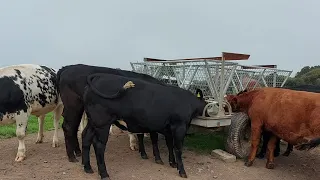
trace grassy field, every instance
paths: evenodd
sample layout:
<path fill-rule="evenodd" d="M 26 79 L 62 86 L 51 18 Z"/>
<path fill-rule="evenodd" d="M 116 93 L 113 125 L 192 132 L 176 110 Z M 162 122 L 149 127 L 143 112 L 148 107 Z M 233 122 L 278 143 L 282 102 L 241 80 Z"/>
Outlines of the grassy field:
<path fill-rule="evenodd" d="M 198 133 L 187 136 L 184 143 L 186 148 L 200 153 L 209 153 L 214 149 L 224 149 L 224 145 L 223 141 L 224 137 L 222 133 L 218 132 L 212 133 L 213 132 L 209 133 Z M 14 124 L 10 124 L 12 125 L 0 126 L 0 139 L 16 137 L 15 136 L 16 125 Z M 27 132 L 28 134 L 33 133 L 37 133 L 38 131 L 38 121 L 36 117 L 35 116 L 31 116 L 28 123 Z M 54 130 L 53 119 L 53 115 L 54 114 L 50 113 L 46 116 L 44 124 L 44 131 L 47 131 Z M 60 129 L 61 127 L 62 119 L 61 117 L 60 124 Z"/>
<path fill-rule="evenodd" d="M 7 138 L 15 137 L 16 135 L 15 130 L 16 132 L 16 124 L 12 124 L 10 125 L 0 126 L 0 139 Z M 38 131 L 38 120 L 35 116 L 31 116 L 28 122 L 27 131 L 28 134 L 33 133 L 37 133 Z M 52 130 L 54 129 L 53 120 L 53 115 L 54 114 L 50 113 L 46 116 L 44 124 L 44 131 Z M 62 119 L 61 117 L 60 123 L 60 127 L 61 127 Z"/>

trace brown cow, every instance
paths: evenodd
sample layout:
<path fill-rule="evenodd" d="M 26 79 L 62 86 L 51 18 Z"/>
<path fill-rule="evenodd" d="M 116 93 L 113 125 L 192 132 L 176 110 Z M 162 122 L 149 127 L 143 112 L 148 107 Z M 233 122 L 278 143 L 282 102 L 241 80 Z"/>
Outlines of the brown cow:
<path fill-rule="evenodd" d="M 273 133 L 268 143 L 267 160 L 266 168 L 270 169 L 274 169 L 274 154 L 268 152 L 273 152 L 275 148 L 275 144 L 277 140 L 277 136 L 280 138 L 293 145 L 310 142 L 307 140 L 320 137 L 320 95 L 317 93 L 308 92 L 277 88 L 266 87 L 246 92 L 227 99 L 235 112 L 246 112 L 251 120 L 251 151 L 245 165 L 247 166 L 251 166 L 256 156 L 258 146 L 260 141 L 261 133 L 263 128 Z"/>
<path fill-rule="evenodd" d="M 264 129 L 262 132 L 262 136 L 263 142 L 260 152 L 258 153 L 256 157 L 260 159 L 262 159 L 266 156 L 265 155 L 267 149 L 267 145 L 270 138 L 272 134 Z M 276 145 L 276 147 L 274 151 L 274 156 L 276 157 L 280 155 L 280 138 L 277 138 Z M 290 154 L 293 150 L 293 145 L 292 145 L 288 143 L 286 151 L 281 155 L 285 156 L 289 156 Z M 229 101 L 236 96 L 234 95 L 226 95 L 225 97 L 227 101 Z M 241 91 L 236 95 L 239 95 L 243 93 L 248 91 L 248 89 L 243 90 L 245 91 Z M 228 112 L 228 109 L 226 105 L 224 108 L 225 112 Z M 233 109 L 236 107 L 232 107 L 232 111 L 234 111 Z"/>

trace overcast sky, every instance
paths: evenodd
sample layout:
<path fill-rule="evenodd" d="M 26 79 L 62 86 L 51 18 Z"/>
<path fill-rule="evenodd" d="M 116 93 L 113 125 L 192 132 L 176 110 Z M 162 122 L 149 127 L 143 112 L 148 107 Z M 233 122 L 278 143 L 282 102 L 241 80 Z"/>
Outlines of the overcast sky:
<path fill-rule="evenodd" d="M 142 61 L 144 57 L 149 57 L 166 59 L 181 58 L 219 56 L 222 51 L 245 53 L 252 55 L 248 62 L 241 61 L 242 64 L 277 64 L 278 68 L 296 71 L 306 65 L 312 66 L 320 64 L 319 50 L 320 46 L 320 0 L 271 0 L 267 1 L 247 0 L 224 0 L 219 2 L 211 0 L 125 0 L 116 0 L 112 1 L 100 0 L 0 0 L 0 66 L 24 63 L 34 63 L 47 65 L 54 68 L 59 68 L 64 65 L 79 63 L 112 67 L 131 70 L 129 62 Z"/>

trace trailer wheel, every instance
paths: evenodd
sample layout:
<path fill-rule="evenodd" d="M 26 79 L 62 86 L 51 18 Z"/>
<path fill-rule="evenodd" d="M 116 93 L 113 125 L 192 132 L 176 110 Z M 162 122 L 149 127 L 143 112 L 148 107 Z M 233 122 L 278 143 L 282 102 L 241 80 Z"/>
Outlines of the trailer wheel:
<path fill-rule="evenodd" d="M 227 151 L 232 154 L 233 154 L 237 157 L 243 159 L 247 157 L 249 155 L 251 144 L 250 137 L 251 139 L 251 124 L 249 118 L 246 114 L 241 112 L 234 115 L 231 119 L 231 124 L 228 128 L 228 134 L 225 146 L 226 150 Z"/>

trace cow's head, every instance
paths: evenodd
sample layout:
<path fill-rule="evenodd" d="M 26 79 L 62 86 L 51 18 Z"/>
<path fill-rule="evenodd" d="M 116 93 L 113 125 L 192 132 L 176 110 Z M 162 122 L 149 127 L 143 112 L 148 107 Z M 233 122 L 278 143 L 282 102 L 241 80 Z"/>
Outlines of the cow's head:
<path fill-rule="evenodd" d="M 230 105 L 232 109 L 231 108 L 232 112 L 238 112 L 239 110 L 238 102 L 237 97 L 237 95 L 228 95 L 226 96 L 225 97 L 225 98 Z"/>
<path fill-rule="evenodd" d="M 242 91 L 241 91 L 236 95 L 226 95 L 225 98 L 228 102 L 230 105 L 232 109 L 232 112 L 239 112 L 240 110 L 238 96 L 246 92 L 248 92 L 248 90 L 246 89 Z"/>
<path fill-rule="evenodd" d="M 203 112 L 203 110 L 207 103 L 206 102 L 204 99 L 202 90 L 197 88 L 195 92 L 195 96 L 196 96 L 199 101 L 200 99 L 200 104 L 198 104 L 196 110 L 193 115 L 194 116 L 201 116 Z"/>

